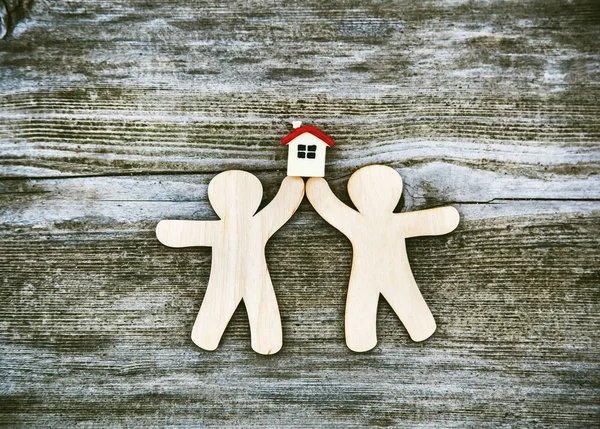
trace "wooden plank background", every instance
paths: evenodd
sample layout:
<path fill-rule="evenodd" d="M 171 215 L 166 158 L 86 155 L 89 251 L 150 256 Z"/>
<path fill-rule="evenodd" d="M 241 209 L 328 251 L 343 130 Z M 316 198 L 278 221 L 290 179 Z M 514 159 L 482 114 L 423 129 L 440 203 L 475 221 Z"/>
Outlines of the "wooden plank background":
<path fill-rule="evenodd" d="M 0 425 L 8 427 L 137 426 L 294 427 L 597 427 L 600 421 L 599 275 L 600 179 L 600 7 L 598 1 L 355 1 L 161 1 L 0 1 L 5 37 L 0 43 Z M 285 347 L 273 357 L 253 353 L 244 308 L 237 310 L 218 350 L 209 353 L 194 346 L 189 337 L 209 277 L 210 248 L 170 249 L 157 243 L 152 229 L 160 219 L 215 219 L 205 194 L 208 181 L 218 172 L 233 168 L 251 171 L 262 180 L 268 202 L 286 173 L 286 150 L 277 144 L 296 118 L 320 127 L 337 141 L 328 154 L 327 177 L 337 195 L 348 203 L 345 187 L 350 174 L 361 166 L 380 162 L 398 169 L 406 182 L 401 208 L 409 210 L 452 204 L 461 212 L 462 224 L 449 236 L 411 239 L 407 244 L 415 277 L 438 322 L 438 332 L 424 343 L 412 343 L 386 302 L 380 301 L 377 348 L 359 355 L 344 347 L 343 310 L 351 260 L 350 242 L 316 215 L 305 199 L 295 217 L 268 243 L 267 257 L 282 313 Z M 30 18 L 18 21 L 31 6 Z"/>

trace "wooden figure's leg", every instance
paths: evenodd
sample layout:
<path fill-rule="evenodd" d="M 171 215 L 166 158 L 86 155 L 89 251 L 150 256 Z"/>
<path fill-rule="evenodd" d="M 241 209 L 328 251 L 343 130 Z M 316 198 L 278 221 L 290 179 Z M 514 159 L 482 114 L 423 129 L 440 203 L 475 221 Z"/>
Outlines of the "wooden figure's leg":
<path fill-rule="evenodd" d="M 351 277 L 347 296 L 345 318 L 345 329 L 346 343 L 349 349 L 356 352 L 364 352 L 370 350 L 376 346 L 377 342 L 376 324 L 379 295 L 379 290 L 364 282 L 369 280 L 357 281 Z"/>
<path fill-rule="evenodd" d="M 212 284 L 209 282 L 206 293 L 192 331 L 192 341 L 201 348 L 207 350 L 215 350 L 218 346 L 221 338 L 230 319 L 241 301 L 241 294 L 232 287 L 224 287 L 219 284 Z"/>
<path fill-rule="evenodd" d="M 415 281 L 411 272 L 409 272 L 403 276 L 401 283 L 392 284 L 382 289 L 381 293 L 401 320 L 412 340 L 416 342 L 422 341 L 430 337 L 436 331 L 436 322 Z"/>
<path fill-rule="evenodd" d="M 282 326 L 276 296 L 267 271 L 267 274 L 259 283 L 251 285 L 246 285 L 246 293 L 244 296 L 244 301 L 248 315 L 251 333 L 251 341 L 252 349 L 258 353 L 266 355 L 270 355 L 278 352 L 282 346 Z"/>

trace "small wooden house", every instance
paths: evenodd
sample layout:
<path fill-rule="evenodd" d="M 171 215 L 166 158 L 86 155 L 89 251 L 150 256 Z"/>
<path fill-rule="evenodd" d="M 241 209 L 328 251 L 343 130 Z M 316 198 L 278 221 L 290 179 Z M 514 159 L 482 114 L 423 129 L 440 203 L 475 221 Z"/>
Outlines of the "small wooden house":
<path fill-rule="evenodd" d="M 298 121 L 293 123 L 294 131 L 282 139 L 282 144 L 288 146 L 288 161 L 287 176 L 315 177 L 323 177 L 325 172 L 325 168 L 326 148 L 334 145 L 334 141 L 328 136 L 314 126 L 301 126 L 301 122 Z"/>

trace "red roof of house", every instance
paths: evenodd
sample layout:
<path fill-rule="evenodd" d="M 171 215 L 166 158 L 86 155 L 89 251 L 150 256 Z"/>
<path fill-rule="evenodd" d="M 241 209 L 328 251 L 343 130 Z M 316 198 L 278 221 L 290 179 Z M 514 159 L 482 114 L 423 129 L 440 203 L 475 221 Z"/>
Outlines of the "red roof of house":
<path fill-rule="evenodd" d="M 314 126 L 306 125 L 295 129 L 281 140 L 283 145 L 287 145 L 289 143 L 294 139 L 300 135 L 308 132 L 321 140 L 325 143 L 330 147 L 334 145 L 334 141 L 328 136 Z"/>

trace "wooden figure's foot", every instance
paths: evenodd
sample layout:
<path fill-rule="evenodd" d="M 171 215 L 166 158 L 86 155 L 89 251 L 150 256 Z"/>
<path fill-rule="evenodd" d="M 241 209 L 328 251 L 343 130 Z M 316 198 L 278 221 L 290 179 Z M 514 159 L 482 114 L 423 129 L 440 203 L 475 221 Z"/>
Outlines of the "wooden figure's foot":
<path fill-rule="evenodd" d="M 430 337 L 436 330 L 436 322 L 429 308 L 412 277 L 412 275 L 407 275 L 404 280 L 405 284 L 404 287 L 391 287 L 382 292 L 383 295 L 399 318 L 413 341 L 418 342 L 423 341 Z"/>
<path fill-rule="evenodd" d="M 192 341 L 200 348 L 211 351 L 217 348 L 228 323 L 235 311 L 241 301 L 241 296 L 232 296 L 228 299 L 224 299 L 223 289 L 209 283 L 206 293 L 192 331 Z"/>
<path fill-rule="evenodd" d="M 205 350 L 210 351 L 215 350 L 218 346 L 220 341 L 220 337 L 214 336 L 207 332 L 204 332 L 195 325 L 191 337 L 192 341 L 199 347 Z"/>
<path fill-rule="evenodd" d="M 364 338 L 356 334 L 356 332 L 346 330 L 346 344 L 349 349 L 355 352 L 366 352 L 372 350 L 377 344 L 377 338 L 368 337 Z"/>
<path fill-rule="evenodd" d="M 412 341 L 419 342 L 426 340 L 434 334 L 437 328 L 433 315 L 431 318 L 425 321 L 421 320 L 418 327 L 413 327 L 409 330 L 407 327 L 407 331 L 412 340 Z M 406 323 L 403 323 L 405 326 L 406 328 Z"/>
<path fill-rule="evenodd" d="M 251 346 L 254 351 L 260 354 L 267 355 L 271 355 L 276 353 L 281 349 L 283 344 L 281 320 L 274 292 L 269 299 L 264 296 L 258 305 L 254 304 L 246 303 L 251 333 Z M 269 295 L 265 291 L 265 295 Z"/>
<path fill-rule="evenodd" d="M 345 331 L 346 343 L 349 349 L 356 352 L 365 352 L 374 348 L 377 343 L 376 322 L 379 297 L 379 293 L 373 293 L 362 287 L 355 287 L 351 284 L 348 291 L 345 319 Z"/>
<path fill-rule="evenodd" d="M 256 352 L 260 354 L 267 355 L 272 355 L 280 351 L 282 347 L 283 343 L 281 337 L 278 340 L 275 336 L 268 341 L 260 340 L 252 340 L 252 349 Z"/>
<path fill-rule="evenodd" d="M 283 343 L 281 321 L 279 317 L 279 313 L 275 314 L 272 314 L 271 321 L 258 322 L 261 324 L 254 329 L 252 329 L 252 323 L 251 326 L 251 346 L 254 351 L 260 354 L 267 355 L 271 355 L 276 353 L 281 350 Z"/>

